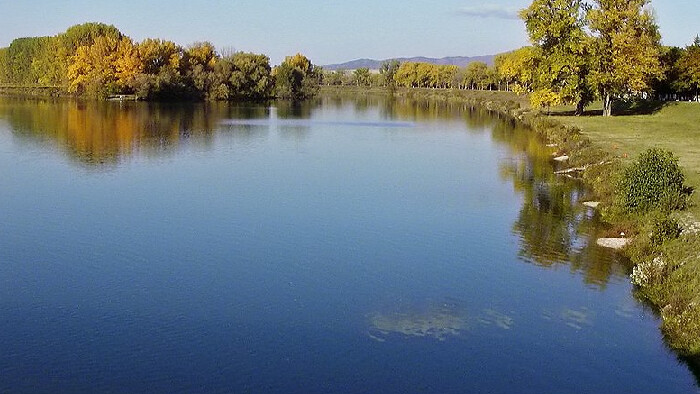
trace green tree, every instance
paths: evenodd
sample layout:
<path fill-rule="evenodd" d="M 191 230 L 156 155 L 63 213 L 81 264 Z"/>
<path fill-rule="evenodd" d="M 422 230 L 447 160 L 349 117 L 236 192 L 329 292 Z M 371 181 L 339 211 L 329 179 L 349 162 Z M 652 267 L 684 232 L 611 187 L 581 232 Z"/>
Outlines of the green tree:
<path fill-rule="evenodd" d="M 173 42 L 156 39 L 144 39 L 136 48 L 141 64 L 141 73 L 134 78 L 133 90 L 140 97 L 151 99 L 162 99 L 191 98 L 193 89 L 189 88 L 186 80 L 181 73 L 184 56 L 184 49 Z"/>
<path fill-rule="evenodd" d="M 612 116 L 612 100 L 618 97 L 638 95 L 648 90 L 653 79 L 663 76 L 663 70 L 660 61 L 660 35 L 652 13 L 647 7 L 649 0 L 594 0 L 594 5 L 587 14 L 590 29 L 593 35 L 593 46 L 594 56 L 591 76 L 593 84 L 599 91 L 604 103 L 603 116 Z"/>
<path fill-rule="evenodd" d="M 576 104 L 576 115 L 582 115 L 585 106 L 593 100 L 593 94 L 589 80 L 591 54 L 589 50 L 591 38 L 586 32 L 586 7 L 583 0 L 534 0 L 530 7 L 520 12 L 520 16 L 524 20 L 529 37 L 536 50 L 535 54 L 538 58 L 535 82 L 535 90 L 542 90 L 541 94 L 532 96 L 541 98 L 556 95 L 560 96 L 558 100 Z"/>
<path fill-rule="evenodd" d="M 700 37 L 696 36 L 693 44 L 687 47 L 678 61 L 677 65 L 679 74 L 679 87 L 684 90 L 691 91 L 694 95 L 696 101 L 700 101 Z"/>
<path fill-rule="evenodd" d="M 297 100 L 313 97 L 318 91 L 320 82 L 321 74 L 311 62 L 308 58 L 301 54 L 288 57 L 277 67 L 273 71 L 275 82 L 275 93 L 278 98 Z"/>
<path fill-rule="evenodd" d="M 346 70 L 339 69 L 325 74 L 324 81 L 327 85 L 334 86 L 347 85 L 347 76 Z"/>
<path fill-rule="evenodd" d="M 211 91 L 214 86 L 215 77 L 214 72 L 214 67 L 218 59 L 215 48 L 210 42 L 199 42 L 193 44 L 185 49 L 180 67 L 181 67 L 180 73 L 186 80 L 187 85 L 193 89 L 192 94 L 197 98 L 204 99 L 208 98 Z"/>
<path fill-rule="evenodd" d="M 371 79 L 370 70 L 367 68 L 359 68 L 353 71 L 353 84 L 357 86 L 371 86 Z"/>
<path fill-rule="evenodd" d="M 674 47 L 662 47 L 660 61 L 663 71 L 663 75 L 654 79 L 652 83 L 652 89 L 656 95 L 658 97 L 663 100 L 674 96 L 678 92 L 685 90 L 680 82 L 679 69 L 679 61 L 686 51 L 681 48 L 673 46 Z"/>
<path fill-rule="evenodd" d="M 394 78 L 400 66 L 400 62 L 397 60 L 390 60 L 388 61 L 384 61 L 381 65 L 379 71 L 380 74 L 383 78 L 383 82 L 384 86 L 391 88 L 395 87 L 396 82 Z"/>
<path fill-rule="evenodd" d="M 42 85 L 66 86 L 67 82 L 66 75 L 68 63 L 67 50 L 62 45 L 58 35 L 57 37 L 45 37 L 40 42 L 40 49 L 33 58 L 31 64 L 33 79 Z"/>
<path fill-rule="evenodd" d="M 10 60 L 8 52 L 8 48 L 0 48 L 0 83 L 11 83 L 11 76 L 9 72 L 10 66 L 9 68 Z"/>
<path fill-rule="evenodd" d="M 8 82 L 18 84 L 34 84 L 38 83 L 38 76 L 32 72 L 32 61 L 41 53 L 46 37 L 29 37 L 27 38 L 20 38 L 13 40 L 7 50 L 6 68 L 7 67 Z"/>
<path fill-rule="evenodd" d="M 270 97 L 272 93 L 273 80 L 271 74 L 271 68 L 268 57 L 264 55 L 250 53 L 238 52 L 226 60 L 232 63 L 232 71 L 228 79 L 232 92 L 231 97 L 243 99 L 262 99 Z"/>
<path fill-rule="evenodd" d="M 62 46 L 66 49 L 69 55 L 71 55 L 75 53 L 80 46 L 91 46 L 98 37 L 109 37 L 116 40 L 121 39 L 123 35 L 116 27 L 102 23 L 97 23 L 91 22 L 82 24 L 75 25 L 69 28 L 63 33 L 58 36 Z"/>

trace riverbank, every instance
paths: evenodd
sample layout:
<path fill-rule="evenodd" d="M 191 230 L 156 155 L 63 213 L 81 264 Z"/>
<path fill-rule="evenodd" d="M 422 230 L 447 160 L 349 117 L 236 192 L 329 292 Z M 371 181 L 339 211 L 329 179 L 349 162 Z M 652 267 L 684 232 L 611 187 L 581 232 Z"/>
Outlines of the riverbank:
<path fill-rule="evenodd" d="M 630 107 L 625 115 L 608 118 L 597 116 L 574 117 L 564 108 L 557 108 L 550 117 L 531 108 L 526 97 L 509 92 L 426 89 L 399 89 L 393 91 L 394 96 L 465 102 L 470 105 L 480 107 L 526 125 L 541 136 L 546 144 L 554 148 L 557 156 L 568 156 L 567 167 L 575 170 L 568 174 L 581 177 L 594 191 L 604 218 L 611 224 L 609 236 L 617 236 L 621 233 L 636 237 L 633 243 L 621 251 L 629 257 L 637 272 L 652 272 L 653 279 L 638 282 L 637 293 L 658 310 L 662 318 L 662 330 L 669 345 L 684 356 L 691 357 L 691 364 L 700 365 L 696 360 L 700 355 L 700 225 L 697 220 L 700 209 L 697 193 L 693 196 L 691 209 L 671 214 L 683 227 L 682 235 L 657 246 L 650 246 L 648 225 L 651 219 L 645 215 L 621 216 L 612 211 L 618 181 L 625 166 L 632 162 L 640 152 L 653 147 L 669 149 L 679 156 L 686 173 L 686 183 L 696 188 L 700 183 L 700 138 L 700 116 L 694 103 L 671 104 L 653 109 L 647 113 Z M 386 94 L 386 89 L 374 88 L 327 87 L 321 90 L 327 93 Z"/>
<path fill-rule="evenodd" d="M 73 96 L 60 87 L 52 86 L 27 86 L 0 84 L 0 95 L 14 97 L 32 97 L 43 98 L 66 97 L 71 97 Z"/>
<path fill-rule="evenodd" d="M 700 196 L 696 191 L 691 197 L 691 204 L 687 210 L 673 213 L 672 217 L 680 223 L 683 230 L 680 237 L 667 241 L 657 247 L 649 247 L 647 237 L 640 237 L 626 252 L 636 265 L 633 279 L 639 286 L 639 295 L 652 303 L 659 311 L 663 319 L 662 329 L 670 345 L 684 354 L 698 357 L 700 353 Z M 561 108 L 553 112 L 553 119 L 570 127 L 577 127 L 611 155 L 617 157 L 624 164 L 628 164 L 642 152 L 651 147 L 662 148 L 673 152 L 684 170 L 687 184 L 697 189 L 700 183 L 700 104 L 691 102 L 672 102 L 668 103 L 651 103 L 646 106 L 620 109 L 621 115 L 608 118 L 596 116 L 600 105 L 592 105 L 586 116 L 578 117 L 568 116 L 567 108 Z"/>

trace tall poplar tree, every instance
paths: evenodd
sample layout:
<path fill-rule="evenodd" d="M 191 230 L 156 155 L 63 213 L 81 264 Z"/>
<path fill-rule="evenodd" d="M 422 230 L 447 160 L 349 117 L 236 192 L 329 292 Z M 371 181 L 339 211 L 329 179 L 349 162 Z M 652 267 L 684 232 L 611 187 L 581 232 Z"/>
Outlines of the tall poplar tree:
<path fill-rule="evenodd" d="M 589 50 L 591 38 L 586 32 L 586 11 L 587 7 L 582 0 L 534 0 L 530 7 L 521 11 L 520 16 L 524 21 L 531 41 L 535 47 L 535 55 L 538 59 L 534 82 L 534 91 L 533 98 L 548 96 L 552 94 L 557 95 L 560 101 L 576 104 L 576 114 L 583 114 L 584 107 L 594 98 L 589 79 L 591 54 Z M 550 94 L 543 95 L 544 91 Z"/>
<path fill-rule="evenodd" d="M 637 95 L 649 89 L 652 79 L 663 77 L 663 70 L 660 60 L 661 49 L 659 31 L 651 11 L 648 7 L 649 0 L 593 0 L 594 6 L 587 12 L 587 17 L 594 41 L 593 48 L 594 53 L 592 79 L 603 100 L 603 116 L 612 116 L 612 100 L 628 95 Z"/>

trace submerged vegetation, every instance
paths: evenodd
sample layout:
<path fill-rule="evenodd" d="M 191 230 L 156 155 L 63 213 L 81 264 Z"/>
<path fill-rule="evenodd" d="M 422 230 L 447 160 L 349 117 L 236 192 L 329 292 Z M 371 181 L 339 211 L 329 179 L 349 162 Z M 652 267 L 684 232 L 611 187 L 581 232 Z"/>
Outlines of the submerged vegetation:
<path fill-rule="evenodd" d="M 280 66 L 272 68 L 268 57 L 261 54 L 238 52 L 221 55 L 209 42 L 202 42 L 183 47 L 171 41 L 150 38 L 137 43 L 113 26 L 99 23 L 86 23 L 69 28 L 66 32 L 52 37 L 36 37 L 15 39 L 7 48 L 0 49 L 0 84 L 28 87 L 53 87 L 70 94 L 100 98 L 118 94 L 132 94 L 144 99 L 171 100 L 254 100 L 267 99 L 276 95 L 286 98 L 305 98 L 314 95 L 320 80 L 320 71 L 301 53 L 287 58 Z"/>

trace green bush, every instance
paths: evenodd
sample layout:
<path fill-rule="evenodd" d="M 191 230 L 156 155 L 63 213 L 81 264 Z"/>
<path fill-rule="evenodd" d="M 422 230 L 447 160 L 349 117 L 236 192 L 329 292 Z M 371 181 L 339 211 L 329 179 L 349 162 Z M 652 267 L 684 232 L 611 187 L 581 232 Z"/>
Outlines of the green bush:
<path fill-rule="evenodd" d="M 663 215 L 663 216 L 652 218 L 652 229 L 650 237 L 651 243 L 655 246 L 660 246 L 666 241 L 678 238 L 681 233 L 681 228 L 678 222 L 670 216 Z"/>
<path fill-rule="evenodd" d="M 629 213 L 644 213 L 656 209 L 666 212 L 676 209 L 682 209 L 686 207 L 689 194 L 684 186 L 684 176 L 678 164 L 678 159 L 670 152 L 662 149 L 652 148 L 641 154 L 638 160 L 625 170 L 619 186 L 619 203 L 623 209 Z"/>

